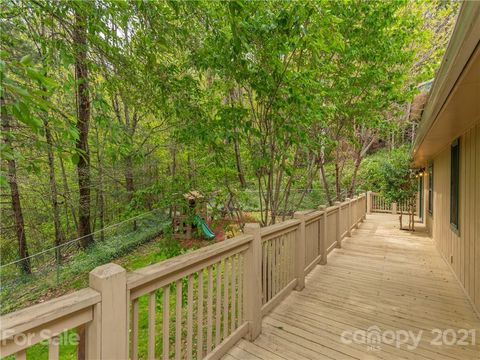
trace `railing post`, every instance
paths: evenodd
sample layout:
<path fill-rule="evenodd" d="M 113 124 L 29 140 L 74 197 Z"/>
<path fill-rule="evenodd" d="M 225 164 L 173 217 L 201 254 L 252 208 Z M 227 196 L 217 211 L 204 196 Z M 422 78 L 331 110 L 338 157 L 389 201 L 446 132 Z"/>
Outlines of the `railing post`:
<path fill-rule="evenodd" d="M 347 217 L 347 231 L 346 236 L 351 237 L 352 218 L 351 209 L 351 199 L 349 198 L 344 199 L 348 202 Z"/>
<path fill-rule="evenodd" d="M 299 291 L 303 290 L 305 286 L 305 260 L 306 244 L 305 217 L 305 212 L 295 212 L 293 217 L 301 221 L 300 222 L 299 227 L 296 233 L 295 259 L 295 276 L 297 280 L 296 290 Z"/>
<path fill-rule="evenodd" d="M 327 252 L 326 245 L 328 233 L 327 232 L 327 208 L 324 204 L 318 208 L 323 211 L 323 215 L 322 222 L 323 223 L 322 230 L 319 235 L 320 242 L 319 245 L 319 251 L 321 256 L 319 264 L 323 265 L 327 264 Z"/>
<path fill-rule="evenodd" d="M 249 331 L 247 335 L 247 339 L 252 341 L 258 337 L 261 333 L 262 319 L 261 309 L 262 305 L 262 287 L 261 283 L 262 255 L 260 224 L 256 223 L 249 223 L 245 225 L 244 232 L 246 234 L 253 235 L 253 239 L 248 249 L 245 254 L 244 266 L 245 272 L 244 293 L 245 299 L 244 303 L 245 309 L 245 319 L 249 324 Z M 271 281 L 271 279 L 267 279 L 267 281 Z"/>
<path fill-rule="evenodd" d="M 112 263 L 108 263 L 92 270 L 89 275 L 89 286 L 101 294 L 101 302 L 95 306 L 93 321 L 87 325 L 86 346 L 87 359 L 128 359 L 128 325 L 127 321 L 128 313 L 128 297 L 126 282 L 126 270 L 117 264 Z"/>
<path fill-rule="evenodd" d="M 367 214 L 370 214 L 372 211 L 372 193 L 371 191 L 367 191 L 366 198 L 366 210 Z"/>
<path fill-rule="evenodd" d="M 393 215 L 396 215 L 397 213 L 397 203 L 395 202 L 393 202 L 391 206 L 391 211 Z"/>
<path fill-rule="evenodd" d="M 342 240 L 341 238 L 340 219 L 340 210 L 341 202 L 337 201 L 333 204 L 337 207 L 336 212 L 336 236 L 336 240 L 337 244 L 336 246 L 337 248 L 341 248 L 341 244 Z"/>

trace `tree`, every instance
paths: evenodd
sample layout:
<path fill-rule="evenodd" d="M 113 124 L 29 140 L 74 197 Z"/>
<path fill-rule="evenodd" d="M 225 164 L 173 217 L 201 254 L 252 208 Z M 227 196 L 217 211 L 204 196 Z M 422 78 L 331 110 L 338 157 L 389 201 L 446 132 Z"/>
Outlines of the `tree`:
<path fill-rule="evenodd" d="M 14 213 L 15 223 L 15 228 L 18 244 L 18 252 L 20 260 L 20 265 L 24 274 L 31 274 L 31 267 L 27 243 L 25 227 L 18 185 L 16 163 L 15 159 L 10 152 L 6 160 L 8 165 L 7 176 L 7 180 L 10 188 L 12 207 Z M 10 118 L 5 108 L 5 102 L 3 93 L 0 99 L 1 109 L 3 140 L 5 148 L 8 149 L 13 150 L 11 137 L 13 136 L 11 132 Z"/>
<path fill-rule="evenodd" d="M 93 242 L 93 236 L 91 235 L 90 212 L 90 154 L 88 144 L 88 138 L 90 115 L 89 80 L 87 62 L 87 19 L 82 8 L 74 8 L 74 24 L 72 32 L 72 38 L 74 50 L 77 103 L 77 129 L 79 135 L 76 146 L 78 156 L 77 163 L 77 171 L 79 190 L 79 212 L 78 235 L 81 239 L 82 246 L 86 247 Z"/>
<path fill-rule="evenodd" d="M 409 221 L 408 230 L 414 231 L 414 217 L 417 186 L 417 182 L 414 174 L 409 165 L 412 162 L 410 156 L 411 152 L 408 146 L 392 149 L 389 158 L 381 164 L 380 170 L 382 175 L 381 192 L 385 199 L 388 203 L 407 204 L 409 211 Z M 400 229 L 403 229 L 402 218 L 403 215 L 402 206 L 400 206 L 400 215 L 399 217 Z"/>

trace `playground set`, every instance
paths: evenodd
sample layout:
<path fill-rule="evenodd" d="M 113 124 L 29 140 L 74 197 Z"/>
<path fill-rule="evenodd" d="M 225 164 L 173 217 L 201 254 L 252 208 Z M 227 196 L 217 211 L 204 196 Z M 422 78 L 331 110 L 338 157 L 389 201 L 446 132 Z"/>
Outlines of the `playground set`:
<path fill-rule="evenodd" d="M 211 240 L 215 238 L 215 234 L 207 224 L 206 219 L 208 219 L 207 208 L 207 202 L 204 196 L 199 191 L 190 191 L 187 193 L 183 194 L 184 201 L 179 204 L 174 204 L 172 211 L 172 227 L 175 238 L 190 240 L 195 232 L 199 231 L 206 239 Z"/>

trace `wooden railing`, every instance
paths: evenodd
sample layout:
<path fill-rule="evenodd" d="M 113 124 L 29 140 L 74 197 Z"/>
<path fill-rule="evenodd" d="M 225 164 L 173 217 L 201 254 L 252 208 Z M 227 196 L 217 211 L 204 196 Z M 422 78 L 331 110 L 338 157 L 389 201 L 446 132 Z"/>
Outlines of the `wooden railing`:
<path fill-rule="evenodd" d="M 26 359 L 26 352 L 27 348 L 44 341 L 48 341 L 48 359 L 53 360 L 59 358 L 60 343 L 59 336 L 66 331 L 73 329 L 79 332 L 80 336 L 84 335 L 85 326 L 91 326 L 93 320 L 98 313 L 98 305 L 101 301 L 101 294 L 91 288 L 87 288 L 41 304 L 35 305 L 23 310 L 2 316 L 0 320 L 0 339 L 1 343 L 0 354 L 2 358 L 14 354 L 16 360 Z M 92 338 L 93 333 L 89 330 L 89 345 L 91 350 L 100 344 Z"/>
<path fill-rule="evenodd" d="M 159 359 L 218 359 L 243 337 L 253 340 L 261 333 L 261 319 L 295 289 L 301 291 L 305 285 L 305 276 L 318 264 L 326 264 L 328 253 L 341 246 L 342 240 L 366 217 L 367 197 L 363 195 L 329 207 L 295 213 L 294 219 L 263 228 L 255 224 L 247 224 L 243 235 L 128 273 L 117 264 L 106 264 L 95 269 L 90 273 L 89 288 L 4 316 L 0 318 L 1 334 L 0 357 L 16 354 L 16 359 L 26 359 L 26 349 L 46 339 L 50 342 L 48 359 L 58 359 L 59 347 L 55 340 L 63 332 L 76 328 L 81 338 L 78 347 L 78 358 L 97 359 Z M 18 342 L 19 336 L 34 334 L 31 341 Z"/>
<path fill-rule="evenodd" d="M 253 260 L 247 253 L 254 238 L 248 235 L 243 235 L 230 240 L 146 267 L 129 274 L 127 281 L 127 287 L 131 304 L 130 339 L 130 354 L 132 359 L 139 359 L 139 331 L 140 305 L 144 296 L 149 327 L 141 334 L 147 338 L 148 358 L 178 359 L 202 359 L 217 348 L 243 337 L 249 329 L 244 317 L 243 300 L 244 286 L 250 286 L 244 279 L 245 274 L 243 270 Z M 161 322 L 162 354 L 156 354 L 156 326 Z M 161 298 L 161 317 L 157 313 L 157 298 Z M 173 299 L 169 298 L 171 293 L 174 293 Z M 173 345 L 169 343 L 173 338 Z M 186 289 L 186 300 L 184 295 Z"/>
<path fill-rule="evenodd" d="M 385 200 L 379 193 L 369 191 L 367 194 L 367 213 L 387 213 L 396 214 L 400 212 L 406 213 L 410 210 L 407 202 L 397 203 L 390 203 Z M 419 204 L 417 199 L 415 207 L 415 214 L 418 214 L 418 208 Z"/>

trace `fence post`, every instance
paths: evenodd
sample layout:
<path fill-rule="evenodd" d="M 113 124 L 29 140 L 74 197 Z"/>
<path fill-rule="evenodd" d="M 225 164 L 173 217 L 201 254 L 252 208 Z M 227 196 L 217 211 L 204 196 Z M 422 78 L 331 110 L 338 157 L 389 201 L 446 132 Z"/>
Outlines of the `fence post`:
<path fill-rule="evenodd" d="M 366 204 L 367 208 L 366 210 L 367 214 L 370 214 L 372 211 L 372 193 L 371 191 L 367 191 L 366 198 Z"/>
<path fill-rule="evenodd" d="M 126 270 L 117 264 L 112 263 L 108 263 L 92 270 L 89 275 L 89 286 L 101 294 L 101 302 L 95 306 L 93 321 L 87 326 L 86 347 L 87 359 L 128 359 L 128 325 L 127 321 L 128 313 L 128 296 L 126 282 Z"/>
<path fill-rule="evenodd" d="M 341 244 L 342 240 L 341 238 L 340 219 L 340 210 L 341 202 L 337 201 L 333 204 L 337 207 L 336 212 L 336 240 L 337 244 L 336 246 L 337 248 L 341 248 Z"/>
<path fill-rule="evenodd" d="M 296 290 L 299 291 L 303 290 L 305 286 L 305 260 L 306 244 L 305 217 L 305 212 L 300 211 L 294 213 L 294 218 L 300 220 L 299 228 L 296 233 L 295 259 L 295 276 L 297 280 Z"/>
<path fill-rule="evenodd" d="M 249 331 L 247 336 L 248 340 L 252 341 L 258 337 L 261 333 L 262 319 L 261 311 L 262 303 L 262 287 L 261 283 L 262 255 L 260 224 L 256 223 L 247 223 L 244 228 L 244 233 L 251 235 L 254 237 L 250 245 L 245 254 L 244 266 L 245 272 L 245 280 L 244 287 L 245 300 L 244 304 L 245 308 L 245 319 L 249 324 Z M 271 279 L 267 279 L 267 281 L 271 281 Z"/>
<path fill-rule="evenodd" d="M 393 202 L 391 206 L 391 211 L 393 215 L 396 215 L 397 213 L 397 203 L 395 202 Z"/>
<path fill-rule="evenodd" d="M 352 218 L 351 209 L 351 199 L 349 198 L 347 198 L 344 200 L 348 202 L 347 217 L 347 231 L 346 236 L 351 237 Z"/>
<path fill-rule="evenodd" d="M 327 208 L 324 204 L 318 208 L 323 211 L 323 215 L 322 222 L 323 223 L 322 230 L 319 234 L 320 243 L 319 244 L 319 251 L 321 256 L 319 264 L 323 265 L 327 264 L 327 251 L 326 246 L 328 233 L 327 232 Z"/>

